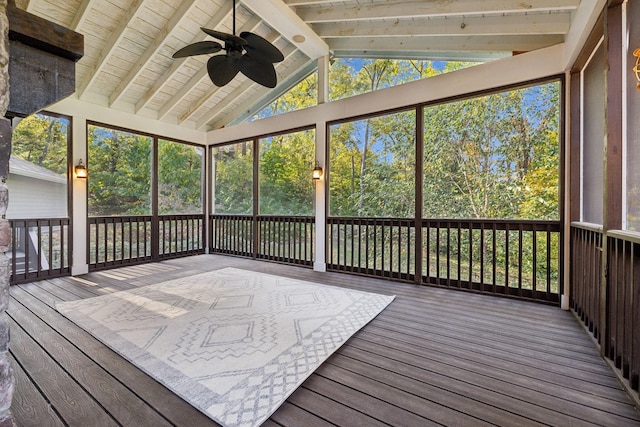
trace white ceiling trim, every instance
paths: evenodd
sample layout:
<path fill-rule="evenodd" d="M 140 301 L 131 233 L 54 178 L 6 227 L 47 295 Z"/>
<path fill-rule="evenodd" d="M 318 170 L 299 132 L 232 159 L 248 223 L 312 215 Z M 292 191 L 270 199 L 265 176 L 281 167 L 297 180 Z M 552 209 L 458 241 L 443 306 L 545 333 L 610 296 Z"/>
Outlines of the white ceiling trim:
<path fill-rule="evenodd" d="M 592 29 L 595 25 L 602 11 L 607 6 L 607 0 L 582 0 L 580 5 L 575 14 L 572 25 L 566 36 L 566 51 L 564 61 L 565 68 L 570 69 L 577 58 Z"/>

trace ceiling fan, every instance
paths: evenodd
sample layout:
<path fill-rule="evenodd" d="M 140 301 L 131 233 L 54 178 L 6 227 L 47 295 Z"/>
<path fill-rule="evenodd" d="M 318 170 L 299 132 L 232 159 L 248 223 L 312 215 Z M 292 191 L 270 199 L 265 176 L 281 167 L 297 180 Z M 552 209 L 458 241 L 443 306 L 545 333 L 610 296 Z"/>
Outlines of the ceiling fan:
<path fill-rule="evenodd" d="M 240 72 L 252 80 L 269 88 L 273 88 L 278 84 L 274 64 L 284 60 L 283 54 L 271 43 L 259 35 L 249 32 L 241 32 L 239 36 L 236 35 L 236 1 L 233 0 L 233 35 L 201 27 L 202 31 L 211 36 L 224 42 L 224 47 L 217 41 L 201 41 L 186 46 L 173 54 L 173 59 L 197 55 L 214 53 L 224 50 L 225 54 L 212 56 L 207 63 L 207 71 L 213 83 L 217 86 L 222 87 L 228 83 Z"/>

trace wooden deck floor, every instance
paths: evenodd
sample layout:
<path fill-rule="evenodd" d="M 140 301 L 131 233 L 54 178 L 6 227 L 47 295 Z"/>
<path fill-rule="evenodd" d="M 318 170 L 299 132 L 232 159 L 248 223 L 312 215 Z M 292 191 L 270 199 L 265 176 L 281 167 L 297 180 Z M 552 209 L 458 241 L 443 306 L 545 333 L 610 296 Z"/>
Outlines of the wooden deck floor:
<path fill-rule="evenodd" d="M 12 408 L 18 426 L 208 426 L 216 424 L 56 312 L 54 302 L 85 298 L 230 266 L 318 282 L 396 295 L 394 302 L 331 357 L 264 424 L 270 426 L 424 426 L 435 425 L 462 426 L 490 425 L 513 426 L 553 425 L 560 426 L 640 426 L 640 415 L 572 314 L 557 308 L 524 302 L 332 273 L 320 273 L 305 269 L 224 256 L 206 255 L 88 274 L 81 277 L 50 280 L 12 287 L 8 313 L 11 330 L 10 352 L 14 363 L 16 387 Z"/>

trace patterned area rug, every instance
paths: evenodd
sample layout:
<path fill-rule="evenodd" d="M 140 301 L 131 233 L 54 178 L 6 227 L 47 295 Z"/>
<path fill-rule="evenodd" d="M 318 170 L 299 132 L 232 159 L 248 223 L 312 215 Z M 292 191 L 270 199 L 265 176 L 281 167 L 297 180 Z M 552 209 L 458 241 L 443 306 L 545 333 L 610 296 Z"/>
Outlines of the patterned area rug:
<path fill-rule="evenodd" d="M 224 269 L 88 299 L 56 304 L 57 310 L 210 417 L 225 426 L 256 426 L 266 420 L 307 377 L 351 336 L 384 309 L 395 297 L 350 290 L 232 268 Z"/>

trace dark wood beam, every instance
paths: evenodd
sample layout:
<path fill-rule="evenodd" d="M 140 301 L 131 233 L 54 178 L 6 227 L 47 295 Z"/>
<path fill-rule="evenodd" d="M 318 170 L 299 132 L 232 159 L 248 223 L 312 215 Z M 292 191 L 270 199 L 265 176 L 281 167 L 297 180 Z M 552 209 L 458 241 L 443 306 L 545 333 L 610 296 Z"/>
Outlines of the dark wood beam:
<path fill-rule="evenodd" d="M 9 21 L 9 39 L 18 41 L 24 44 L 56 55 L 77 62 L 84 54 L 84 37 L 83 35 L 18 8 L 11 1 L 7 8 L 7 14 Z"/>
<path fill-rule="evenodd" d="M 7 10 L 9 25 L 9 74 L 11 79 L 9 108 L 6 117 L 25 117 L 37 112 L 75 92 L 75 63 L 84 55 L 84 36 L 80 34 L 15 7 L 14 1 L 10 1 Z"/>

